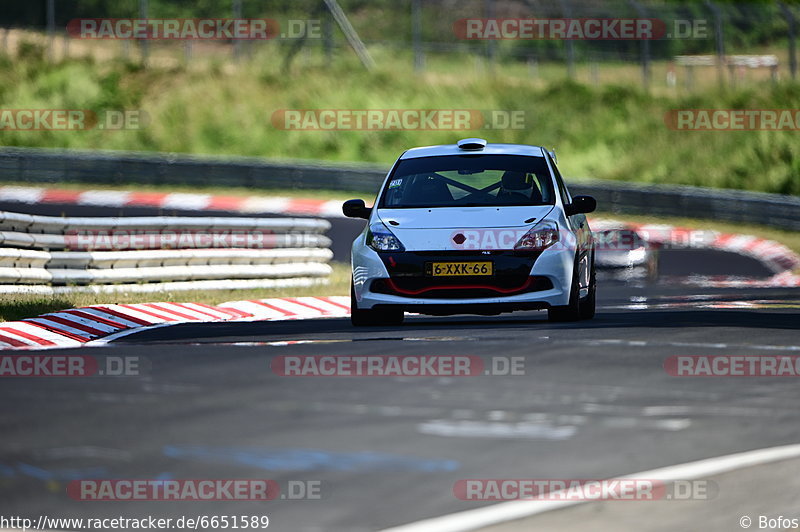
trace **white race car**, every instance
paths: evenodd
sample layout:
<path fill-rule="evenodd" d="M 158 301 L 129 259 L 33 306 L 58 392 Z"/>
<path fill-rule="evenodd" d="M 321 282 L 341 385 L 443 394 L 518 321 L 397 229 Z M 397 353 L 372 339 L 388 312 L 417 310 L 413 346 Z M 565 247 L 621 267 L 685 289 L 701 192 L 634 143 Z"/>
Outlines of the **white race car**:
<path fill-rule="evenodd" d="M 653 243 L 648 241 L 634 229 L 620 223 L 601 221 L 594 222 L 594 232 L 596 265 L 598 269 L 607 271 L 611 278 L 622 280 L 631 280 L 641 278 L 655 280 L 658 276 L 658 247 Z"/>
<path fill-rule="evenodd" d="M 594 317 L 596 284 L 592 235 L 584 214 L 595 210 L 596 202 L 591 196 L 570 196 L 557 169 L 554 154 L 534 145 L 488 144 L 484 139 L 464 139 L 453 145 L 412 148 L 401 155 L 385 179 L 373 208 L 368 208 L 362 199 L 349 200 L 342 205 L 345 216 L 368 220 L 365 228 L 352 245 L 351 317 L 353 325 L 395 325 L 403 322 L 404 311 L 433 315 L 468 314 L 490 315 L 517 310 L 547 309 L 550 321 L 570 321 Z"/>

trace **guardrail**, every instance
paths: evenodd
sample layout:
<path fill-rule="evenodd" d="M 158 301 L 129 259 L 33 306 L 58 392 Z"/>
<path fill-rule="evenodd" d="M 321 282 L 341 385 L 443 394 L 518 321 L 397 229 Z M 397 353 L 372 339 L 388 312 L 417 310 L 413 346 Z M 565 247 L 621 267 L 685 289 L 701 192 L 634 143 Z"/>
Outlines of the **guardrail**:
<path fill-rule="evenodd" d="M 328 264 L 332 257 L 331 240 L 323 234 L 330 228 L 330 222 L 321 219 L 299 218 L 211 218 L 189 217 L 65 218 L 31 215 L 0 211 L 0 246 L 0 271 L 0 283 L 10 283 L 0 287 L 0 292 L 27 291 L 17 286 L 26 284 L 51 285 L 119 285 L 119 290 L 151 291 L 153 287 L 135 289 L 143 283 L 163 283 L 166 288 L 192 288 L 191 282 L 201 282 L 202 288 L 230 288 L 238 286 L 257 287 L 260 280 L 263 286 L 301 285 L 325 280 L 332 270 Z M 231 284 L 215 282 L 229 280 Z"/>
<path fill-rule="evenodd" d="M 0 152 L 0 175 L 4 181 L 51 183 L 63 182 L 105 184 L 131 184 L 240 186 L 256 189 L 319 189 L 359 191 L 373 197 L 388 169 L 381 165 L 365 165 L 298 162 L 277 162 L 254 158 L 215 158 L 168 154 L 153 154 L 122 152 L 99 152 L 21 148 L 2 148 Z M 594 194 L 602 211 L 624 214 L 641 214 L 712 219 L 769 226 L 800 231 L 800 198 L 795 196 L 683 186 L 641 184 L 626 182 L 572 179 L 570 188 L 573 193 Z"/>
<path fill-rule="evenodd" d="M 588 194 L 595 197 L 601 211 L 623 214 L 641 214 L 714 220 L 767 226 L 788 230 L 800 230 L 800 197 L 774 194 L 683 186 L 650 185 L 600 180 L 573 180 L 569 186 L 571 194 Z"/>
<path fill-rule="evenodd" d="M 251 157 L 219 158 L 172 154 L 105 151 L 101 152 L 73 150 L 29 148 L 0 148 L 0 174 L 3 180 L 24 183 L 55 183 L 130 184 L 208 186 L 230 186 L 265 189 L 320 189 L 374 192 L 388 170 L 383 165 L 365 164 L 340 164 L 336 165 L 299 161 L 280 162 Z"/>

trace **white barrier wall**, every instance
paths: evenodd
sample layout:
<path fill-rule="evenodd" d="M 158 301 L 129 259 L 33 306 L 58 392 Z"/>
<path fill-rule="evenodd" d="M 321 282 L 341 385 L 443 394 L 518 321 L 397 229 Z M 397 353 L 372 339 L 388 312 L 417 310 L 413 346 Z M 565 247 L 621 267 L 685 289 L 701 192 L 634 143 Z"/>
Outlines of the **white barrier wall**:
<path fill-rule="evenodd" d="M 0 211 L 0 292 L 20 292 L 18 285 L 68 285 L 79 286 L 130 283 L 172 283 L 186 281 L 275 280 L 267 286 L 279 286 L 281 282 L 302 279 L 325 280 L 330 273 L 331 241 L 323 233 L 331 227 L 327 220 L 304 218 L 136 217 L 126 218 L 59 218 Z"/>

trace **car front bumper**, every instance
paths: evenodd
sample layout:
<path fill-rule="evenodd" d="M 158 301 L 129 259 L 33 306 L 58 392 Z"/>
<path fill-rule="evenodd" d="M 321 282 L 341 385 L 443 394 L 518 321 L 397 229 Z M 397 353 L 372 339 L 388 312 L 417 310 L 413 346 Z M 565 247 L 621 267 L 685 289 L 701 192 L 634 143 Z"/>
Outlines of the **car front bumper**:
<path fill-rule="evenodd" d="M 555 246 L 540 252 L 519 253 L 512 251 L 431 251 L 377 252 L 365 245 L 362 234 L 354 243 L 352 252 L 354 293 L 358 307 L 362 309 L 383 308 L 401 308 L 408 311 L 426 314 L 493 314 L 518 310 L 543 309 L 568 304 L 575 254 L 575 247 Z M 494 274 L 490 276 L 430 277 L 430 263 L 441 262 L 489 261 L 493 262 Z"/>

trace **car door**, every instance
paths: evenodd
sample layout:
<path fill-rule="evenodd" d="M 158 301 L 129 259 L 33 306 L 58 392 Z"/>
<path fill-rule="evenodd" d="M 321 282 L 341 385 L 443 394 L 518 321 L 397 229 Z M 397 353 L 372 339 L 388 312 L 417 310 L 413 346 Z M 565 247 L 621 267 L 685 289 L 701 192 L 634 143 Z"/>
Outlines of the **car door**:
<path fill-rule="evenodd" d="M 582 289 L 589 286 L 590 264 L 592 257 L 588 256 L 592 246 L 592 236 L 586 216 L 582 213 L 577 213 L 566 217 L 572 231 L 575 234 L 578 247 L 578 258 L 581 270 L 580 273 L 580 285 Z M 554 161 L 548 156 L 549 163 L 552 167 L 558 190 L 564 206 L 571 204 L 572 200 L 571 196 L 566 186 Z"/>

